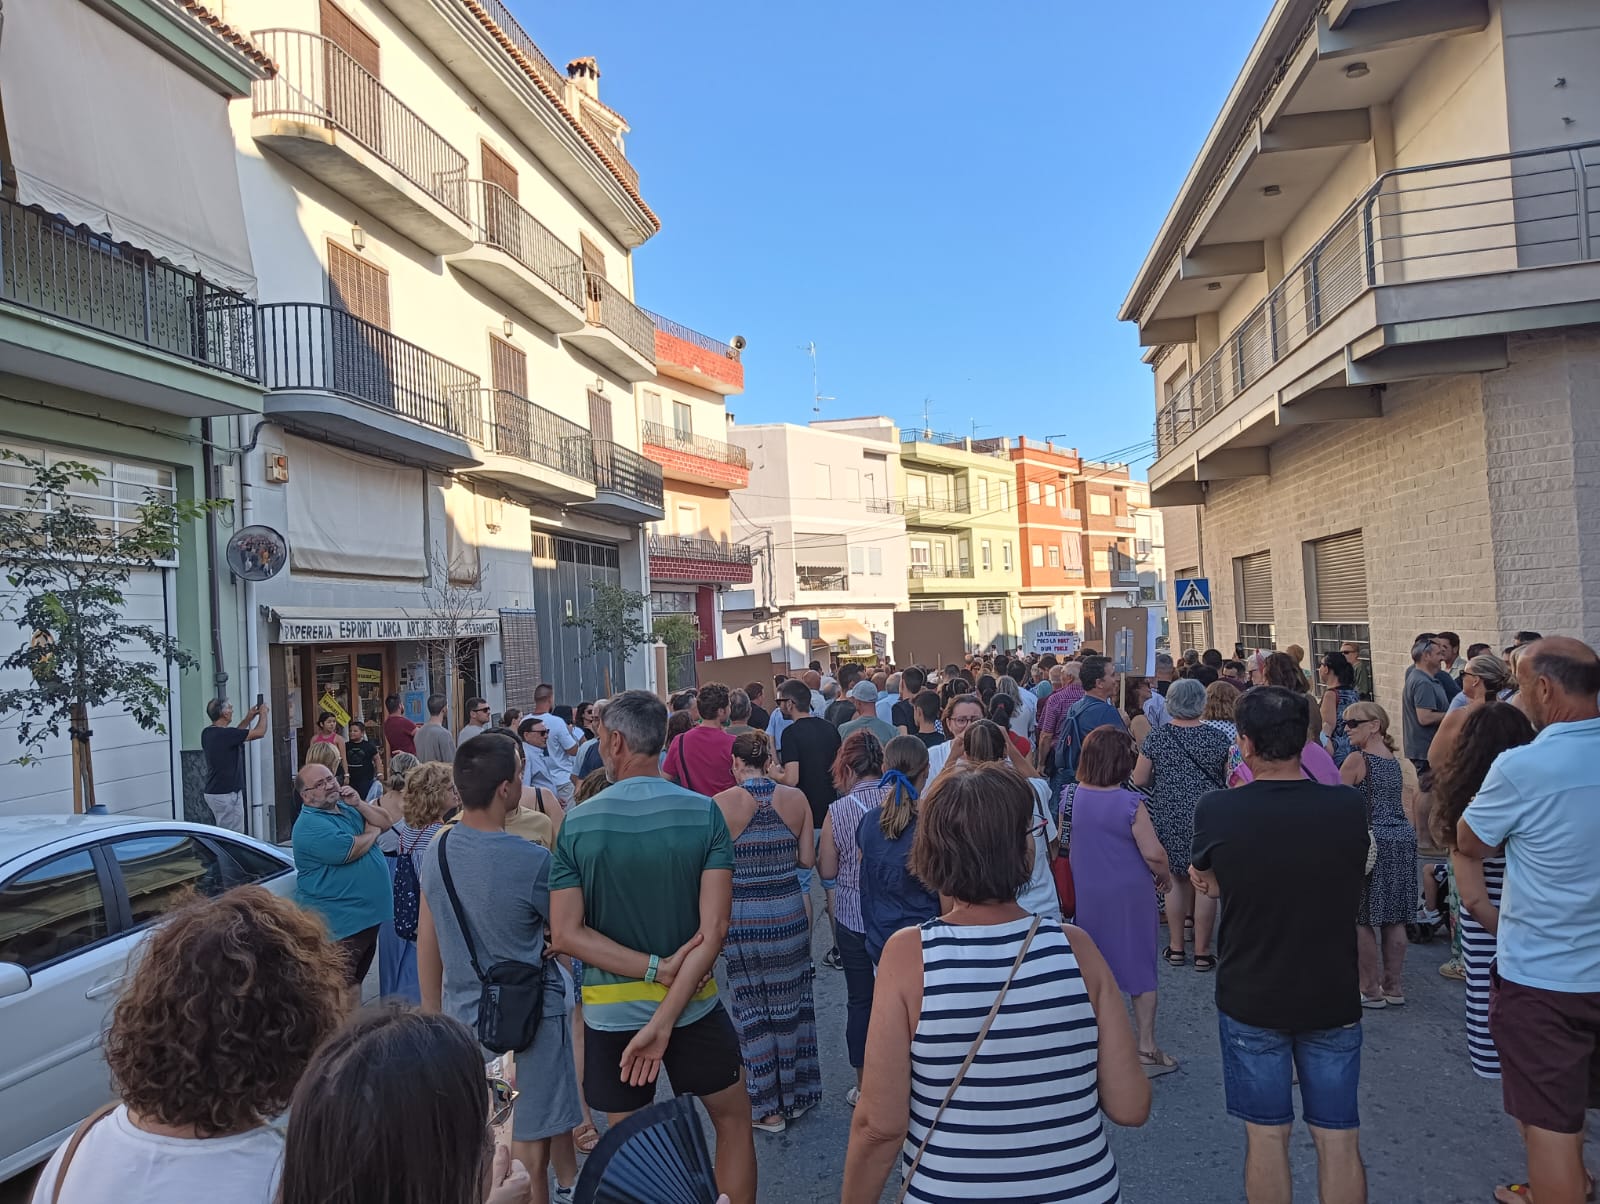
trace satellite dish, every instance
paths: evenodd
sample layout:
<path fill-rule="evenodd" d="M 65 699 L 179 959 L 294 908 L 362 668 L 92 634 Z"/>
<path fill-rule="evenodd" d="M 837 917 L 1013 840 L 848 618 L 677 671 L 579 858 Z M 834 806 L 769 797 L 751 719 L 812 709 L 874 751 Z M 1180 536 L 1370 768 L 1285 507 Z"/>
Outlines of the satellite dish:
<path fill-rule="evenodd" d="M 275 529 L 262 525 L 250 525 L 237 530 L 227 543 L 225 553 L 227 565 L 237 578 L 245 581 L 260 582 L 271 579 L 283 570 L 287 563 L 289 549 L 287 539 Z"/>

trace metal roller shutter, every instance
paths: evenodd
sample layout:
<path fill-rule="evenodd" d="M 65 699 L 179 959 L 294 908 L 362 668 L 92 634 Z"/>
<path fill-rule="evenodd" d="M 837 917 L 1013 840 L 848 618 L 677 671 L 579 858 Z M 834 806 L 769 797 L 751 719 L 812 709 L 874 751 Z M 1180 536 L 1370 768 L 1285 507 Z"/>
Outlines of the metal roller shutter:
<path fill-rule="evenodd" d="M 501 631 L 506 703 L 524 710 L 532 710 L 535 687 L 541 682 L 540 645 L 537 613 L 532 609 L 502 609 L 499 613 Z"/>
<path fill-rule="evenodd" d="M 1260 552 L 1239 559 L 1241 586 L 1238 621 L 1242 623 L 1260 623 L 1269 624 L 1274 622 L 1274 610 L 1272 584 L 1272 565 L 1270 552 Z"/>
<path fill-rule="evenodd" d="M 1313 544 L 1313 562 L 1316 620 L 1321 623 L 1366 623 L 1368 619 L 1367 587 L 1362 534 L 1359 530 L 1318 541 Z"/>

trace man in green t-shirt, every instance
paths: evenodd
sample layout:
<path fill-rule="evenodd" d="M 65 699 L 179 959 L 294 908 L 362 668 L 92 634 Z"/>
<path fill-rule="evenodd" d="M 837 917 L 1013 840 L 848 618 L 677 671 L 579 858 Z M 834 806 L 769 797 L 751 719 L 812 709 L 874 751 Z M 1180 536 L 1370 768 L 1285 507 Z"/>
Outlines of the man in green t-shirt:
<path fill-rule="evenodd" d="M 608 701 L 598 722 L 598 747 L 611 785 L 566 815 L 556 842 L 549 879 L 554 944 L 586 965 L 582 995 L 585 1026 L 584 1093 L 590 1107 L 606 1111 L 612 1124 L 653 1101 L 657 1074 L 665 1067 L 675 1093 L 699 1095 L 712 1119 L 716 1137 L 716 1180 L 734 1204 L 755 1204 L 756 1166 L 750 1111 L 737 1035 L 710 976 L 731 921 L 733 852 L 729 831 L 716 803 L 660 777 L 659 760 L 667 725 L 667 707 L 651 693 L 629 690 Z"/>

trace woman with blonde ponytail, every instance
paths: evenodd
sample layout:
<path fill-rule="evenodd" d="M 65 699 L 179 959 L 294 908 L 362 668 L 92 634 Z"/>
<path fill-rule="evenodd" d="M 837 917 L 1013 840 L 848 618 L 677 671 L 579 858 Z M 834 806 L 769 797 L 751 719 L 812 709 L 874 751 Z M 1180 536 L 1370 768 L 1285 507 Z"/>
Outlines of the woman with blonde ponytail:
<path fill-rule="evenodd" d="M 863 815 L 854 836 L 860 852 L 860 894 L 867 952 L 875 969 L 887 938 L 900 928 L 918 925 L 939 915 L 939 898 L 911 874 L 907 866 L 914 834 L 918 799 L 927 782 L 928 749 L 918 737 L 903 735 L 891 739 L 884 748 L 884 774 L 880 783 L 885 792 L 880 810 Z"/>

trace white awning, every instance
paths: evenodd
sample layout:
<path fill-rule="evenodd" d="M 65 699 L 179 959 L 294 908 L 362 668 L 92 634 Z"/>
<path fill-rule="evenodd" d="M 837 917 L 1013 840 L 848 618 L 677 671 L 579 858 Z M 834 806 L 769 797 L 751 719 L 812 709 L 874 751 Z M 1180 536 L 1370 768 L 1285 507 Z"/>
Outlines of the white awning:
<path fill-rule="evenodd" d="M 8 0 L 0 33 L 0 93 L 19 202 L 38 206 L 230 287 L 251 294 L 255 288 L 226 98 L 77 0 Z"/>
<path fill-rule="evenodd" d="M 475 611 L 456 614 L 446 618 L 430 615 L 425 605 L 414 608 L 349 608 L 272 606 L 271 611 L 278 624 L 278 643 L 325 643 L 407 641 L 456 638 L 462 639 L 498 635 L 500 631 L 498 611 Z"/>
<path fill-rule="evenodd" d="M 871 634 L 863 622 L 850 619 L 821 619 L 818 624 L 818 643 L 835 644 L 846 641 L 851 647 L 873 648 Z"/>

